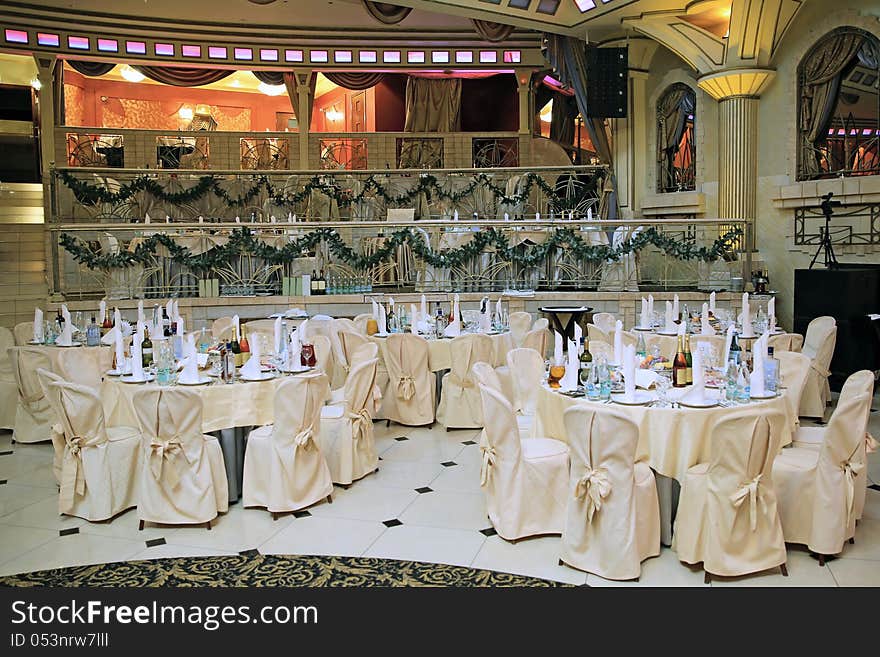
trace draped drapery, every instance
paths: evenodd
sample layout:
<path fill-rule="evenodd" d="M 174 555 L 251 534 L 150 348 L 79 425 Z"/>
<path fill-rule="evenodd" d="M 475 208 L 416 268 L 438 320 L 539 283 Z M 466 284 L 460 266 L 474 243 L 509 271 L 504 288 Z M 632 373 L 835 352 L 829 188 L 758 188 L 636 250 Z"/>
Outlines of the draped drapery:
<path fill-rule="evenodd" d="M 448 79 L 432 79 L 408 77 L 406 87 L 406 110 L 404 131 L 409 132 L 456 132 L 460 130 L 461 122 L 461 80 L 456 78 Z"/>
<path fill-rule="evenodd" d="M 804 146 L 816 145 L 827 131 L 833 116 L 841 81 L 841 73 L 862 48 L 866 38 L 861 34 L 852 32 L 845 32 L 829 36 L 814 48 L 801 66 L 802 85 L 800 103 L 801 107 L 800 130 L 805 142 Z M 817 172 L 820 167 L 818 157 L 814 155 L 803 157 L 803 168 L 808 172 Z"/>
<path fill-rule="evenodd" d="M 232 74 L 232 70 L 153 66 L 139 66 L 132 67 L 150 79 L 165 84 L 181 87 L 192 87 L 206 85 L 223 79 Z"/>
<path fill-rule="evenodd" d="M 324 76 L 336 85 L 349 90 L 362 90 L 370 88 L 382 82 L 385 78 L 386 74 L 377 72 L 324 72 Z"/>
<path fill-rule="evenodd" d="M 368 0 L 362 0 L 365 9 L 377 20 L 385 24 L 397 24 L 406 18 L 412 10 L 411 8 L 398 6 L 393 4 Z"/>
<path fill-rule="evenodd" d="M 284 81 L 284 73 L 281 71 L 252 71 L 252 74 L 261 82 L 271 85 L 277 86 L 285 84 Z"/>
<path fill-rule="evenodd" d="M 545 34 L 546 57 L 553 68 L 557 79 L 563 84 L 573 89 L 579 110 L 592 142 L 601 161 L 610 167 L 610 197 L 607 204 L 608 212 L 607 219 L 617 219 L 618 211 L 616 176 L 614 174 L 611 146 L 604 119 L 589 116 L 587 91 L 588 69 L 586 62 L 586 44 L 573 37 L 550 34 Z"/>
<path fill-rule="evenodd" d="M 75 60 L 70 59 L 66 62 L 76 71 L 88 77 L 97 77 L 106 74 L 114 68 L 116 64 L 99 62 Z"/>
<path fill-rule="evenodd" d="M 675 184 L 672 174 L 674 169 L 673 163 L 687 125 L 688 116 L 692 116 L 695 109 L 695 94 L 690 88 L 682 84 L 676 84 L 669 88 L 662 97 L 658 106 L 658 146 L 659 156 L 664 165 L 661 169 L 660 190 L 670 190 Z"/>
<path fill-rule="evenodd" d="M 475 19 L 471 20 L 478 35 L 485 41 L 496 43 L 506 40 L 514 30 L 513 26 Z"/>
<path fill-rule="evenodd" d="M 578 114 L 577 102 L 575 98 L 557 91 L 553 93 L 552 98 L 553 102 L 551 114 L 550 131 L 550 139 L 565 146 L 573 146 L 575 138 L 575 120 Z"/>

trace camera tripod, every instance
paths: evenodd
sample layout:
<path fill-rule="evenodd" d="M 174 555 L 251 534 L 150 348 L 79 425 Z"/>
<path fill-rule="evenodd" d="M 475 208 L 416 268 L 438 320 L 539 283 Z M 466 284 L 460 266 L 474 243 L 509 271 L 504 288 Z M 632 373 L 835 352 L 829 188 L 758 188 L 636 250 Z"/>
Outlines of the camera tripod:
<path fill-rule="evenodd" d="M 827 195 L 823 196 L 823 202 L 820 206 L 825 217 L 825 225 L 822 231 L 820 243 L 809 265 L 809 269 L 812 269 L 821 253 L 824 253 L 824 266 L 827 268 L 833 268 L 837 266 L 838 262 L 834 252 L 830 234 L 830 223 L 833 212 L 832 207 L 841 205 L 840 201 L 831 201 L 833 193 L 829 192 Z"/>

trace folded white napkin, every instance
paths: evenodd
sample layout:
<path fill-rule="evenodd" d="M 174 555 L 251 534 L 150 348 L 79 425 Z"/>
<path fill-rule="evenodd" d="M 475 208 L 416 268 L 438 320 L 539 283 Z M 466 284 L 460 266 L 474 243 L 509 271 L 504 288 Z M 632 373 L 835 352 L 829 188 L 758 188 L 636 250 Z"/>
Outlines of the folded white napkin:
<path fill-rule="evenodd" d="M 240 323 L 240 321 L 239 316 L 237 314 L 233 315 L 233 323 L 236 333 L 236 335 L 240 341 L 241 338 Z"/>
<path fill-rule="evenodd" d="M 624 398 L 628 401 L 634 401 L 637 382 L 636 379 L 636 366 L 635 345 L 627 345 L 623 351 L 623 367 L 624 389 Z"/>
<path fill-rule="evenodd" d="M 583 338 L 583 332 L 581 327 L 579 323 L 575 322 L 573 327 L 574 335 L 574 339 L 576 346 L 580 347 L 582 336 Z"/>
<path fill-rule="evenodd" d="M 444 335 L 450 337 L 455 337 L 461 335 L 461 325 L 459 307 L 459 295 L 456 293 L 453 298 L 453 319 L 445 329 L 444 331 Z"/>
<path fill-rule="evenodd" d="M 173 317 L 176 321 L 176 319 L 181 317 L 181 315 L 179 309 L 179 300 L 174 300 L 173 305 Z"/>
<path fill-rule="evenodd" d="M 567 362 L 564 374 L 560 382 L 560 389 L 566 391 L 571 391 L 577 389 L 579 363 L 577 350 L 577 346 L 572 340 L 568 340 L 568 345 Z"/>
<path fill-rule="evenodd" d="M 695 349 L 692 354 L 692 375 L 693 381 L 692 388 L 688 395 L 690 399 L 701 403 L 705 401 L 705 375 L 702 361 L 703 357 L 701 349 Z"/>
<path fill-rule="evenodd" d="M 298 328 L 291 332 L 288 352 L 287 367 L 289 369 L 295 369 L 301 366 L 301 351 L 300 330 L 302 329 L 302 325 Z"/>
<path fill-rule="evenodd" d="M 183 369 L 178 379 L 179 383 L 191 384 L 198 383 L 200 379 L 198 368 L 198 356 L 195 344 L 195 333 L 190 333 L 187 337 L 184 345 L 183 362 Z"/>
<path fill-rule="evenodd" d="M 553 365 L 562 365 L 564 361 L 563 360 L 563 346 L 562 335 L 555 331 L 554 332 L 554 358 Z"/>
<path fill-rule="evenodd" d="M 665 321 L 664 332 L 669 333 L 677 333 L 677 328 L 674 322 L 673 306 L 671 302 L 667 300 L 665 308 Z"/>
<path fill-rule="evenodd" d="M 727 364 L 729 359 L 733 336 L 736 326 L 732 325 L 728 327 L 725 338 L 725 344 L 723 362 L 723 366 L 726 370 Z"/>
<path fill-rule="evenodd" d="M 587 211 L 587 219 L 588 221 L 592 221 L 593 217 L 592 206 L 588 206 Z"/>
<path fill-rule="evenodd" d="M 127 371 L 127 365 L 124 353 L 124 345 L 123 338 L 120 331 L 117 330 L 118 326 L 113 329 L 116 331 L 115 348 L 116 370 L 123 373 Z"/>
<path fill-rule="evenodd" d="M 114 310 L 114 327 L 104 335 L 101 339 L 102 344 L 110 346 L 111 345 L 115 345 L 117 341 L 117 335 L 120 339 L 124 337 L 122 333 L 122 322 L 120 313 L 117 307 Z"/>
<path fill-rule="evenodd" d="M 648 303 L 646 298 L 642 296 L 641 301 L 641 309 L 639 321 L 639 327 L 646 328 L 650 326 L 650 322 L 648 312 Z"/>
<path fill-rule="evenodd" d="M 148 213 L 145 213 L 144 218 L 144 222 L 145 224 L 149 224 L 151 223 L 151 219 Z"/>
<path fill-rule="evenodd" d="M 651 322 L 653 321 L 654 305 L 654 298 L 650 293 L 648 296 L 648 312 L 649 324 L 646 326 L 651 326 Z"/>
<path fill-rule="evenodd" d="M 776 329 L 775 299 L 776 298 L 771 298 L 768 302 L 767 308 L 768 316 L 768 327 L 771 332 Z"/>
<path fill-rule="evenodd" d="M 142 346 L 142 340 L 140 336 L 136 334 L 133 338 L 131 349 L 131 375 L 134 380 L 144 380 Z"/>
<path fill-rule="evenodd" d="M 139 300 L 137 310 L 137 322 L 140 324 L 145 322 L 144 305 L 143 300 Z"/>
<path fill-rule="evenodd" d="M 371 299 L 372 309 L 372 314 L 373 318 L 377 320 L 377 323 L 380 315 L 379 311 L 379 307 L 375 299 Z"/>
<path fill-rule="evenodd" d="M 106 314 L 106 300 L 102 299 L 99 303 L 99 320 L 98 318 L 99 325 L 102 323 Z"/>
<path fill-rule="evenodd" d="M 72 345 L 72 341 L 73 327 L 69 312 L 66 305 L 62 305 L 62 316 L 64 319 L 64 326 L 60 335 L 56 339 L 55 344 L 61 346 L 68 346 Z"/>
<path fill-rule="evenodd" d="M 679 296 L 675 293 L 673 300 L 673 305 L 672 310 L 674 319 L 677 319 L 679 315 Z"/>
<path fill-rule="evenodd" d="M 282 338 L 282 319 L 280 316 L 275 319 L 273 326 L 274 339 L 273 343 L 276 354 L 281 354 L 283 350 Z"/>
<path fill-rule="evenodd" d="M 712 291 L 709 296 L 709 311 L 714 314 L 716 309 L 716 292 Z"/>
<path fill-rule="evenodd" d="M 168 318 L 170 322 L 174 322 L 175 318 L 174 313 L 174 305 L 173 300 L 169 299 L 166 303 L 165 311 Z"/>
<path fill-rule="evenodd" d="M 416 308 L 416 304 L 410 304 L 411 308 L 411 318 L 410 323 L 411 333 L 417 334 L 420 329 L 421 322 L 419 313 Z"/>
<path fill-rule="evenodd" d="M 614 364 L 621 364 L 623 356 L 623 345 L 622 324 L 622 320 L 616 320 L 613 342 L 613 352 Z"/>
<path fill-rule="evenodd" d="M 377 321 L 378 329 L 379 333 L 387 333 L 387 317 L 384 305 L 379 304 L 379 316 Z"/>
<path fill-rule="evenodd" d="M 707 303 L 704 303 L 702 307 L 701 322 L 701 335 L 714 335 L 715 333 L 714 329 L 710 324 L 708 315 L 709 311 L 709 307 Z"/>
<path fill-rule="evenodd" d="M 489 297 L 485 296 L 481 301 L 481 311 L 479 321 L 479 332 L 484 333 L 491 331 L 491 312 L 489 308 Z"/>
<path fill-rule="evenodd" d="M 753 362 L 753 370 L 750 376 L 750 394 L 754 397 L 763 397 L 765 393 L 764 360 L 765 358 L 764 350 L 760 345 L 763 339 L 758 339 L 755 344 L 756 349 L 753 348 L 752 360 Z"/>
<path fill-rule="evenodd" d="M 660 375 L 650 370 L 646 369 L 636 368 L 635 373 L 635 382 L 637 387 L 647 389 L 655 385 Z"/>
<path fill-rule="evenodd" d="M 261 374 L 261 363 L 260 340 L 253 340 L 253 344 L 250 345 L 251 349 L 251 354 L 248 360 L 240 369 L 241 375 L 248 378 L 259 378 Z"/>
<path fill-rule="evenodd" d="M 749 299 L 748 293 L 744 293 L 742 303 L 742 313 L 741 317 L 742 331 L 741 335 L 745 338 L 750 338 L 755 337 L 751 319 Z"/>
<path fill-rule="evenodd" d="M 176 319 L 175 332 L 176 336 L 184 336 L 184 321 L 183 317 L 179 316 Z"/>
<path fill-rule="evenodd" d="M 35 308 L 34 314 L 33 331 L 33 341 L 36 343 L 42 343 L 44 339 L 43 311 L 39 308 Z"/>

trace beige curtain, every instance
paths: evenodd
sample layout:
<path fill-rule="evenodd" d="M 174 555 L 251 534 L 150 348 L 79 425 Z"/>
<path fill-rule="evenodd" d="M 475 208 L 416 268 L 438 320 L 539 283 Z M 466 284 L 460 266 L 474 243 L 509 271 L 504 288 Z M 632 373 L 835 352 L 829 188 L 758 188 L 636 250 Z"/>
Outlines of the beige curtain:
<path fill-rule="evenodd" d="M 826 129 L 834 108 L 840 84 L 840 73 L 859 51 L 865 39 L 863 35 L 854 33 L 842 33 L 831 37 L 817 45 L 802 65 L 803 84 L 801 102 L 800 130 L 806 144 L 815 145 Z M 803 165 L 809 171 L 816 171 L 820 165 L 814 157 L 806 157 Z"/>
<path fill-rule="evenodd" d="M 398 6 L 390 3 L 376 2 L 369 0 L 362 0 L 365 9 L 377 20 L 385 24 L 397 24 L 406 18 L 412 10 L 411 8 Z"/>
<path fill-rule="evenodd" d="M 479 36 L 485 41 L 496 43 L 506 40 L 514 30 L 514 26 L 495 23 L 495 22 L 472 19 L 474 27 Z"/>
<path fill-rule="evenodd" d="M 406 88 L 406 113 L 404 131 L 409 132 L 454 132 L 460 130 L 461 120 L 460 114 L 461 104 L 461 79 L 432 79 L 408 77 Z"/>

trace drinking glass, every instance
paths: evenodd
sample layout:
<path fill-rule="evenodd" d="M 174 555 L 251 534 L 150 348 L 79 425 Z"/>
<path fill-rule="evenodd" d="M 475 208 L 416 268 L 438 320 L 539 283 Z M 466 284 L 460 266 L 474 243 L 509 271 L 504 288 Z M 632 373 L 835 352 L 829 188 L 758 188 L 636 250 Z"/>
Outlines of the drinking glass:
<path fill-rule="evenodd" d="M 658 402 L 659 406 L 666 408 L 670 406 L 669 392 L 672 386 L 671 375 L 671 371 L 667 371 L 663 371 L 657 372 L 659 376 L 656 381 L 655 386 L 657 392 Z"/>
<path fill-rule="evenodd" d="M 172 339 L 158 339 L 153 342 L 154 356 L 154 362 L 156 369 L 157 383 L 162 386 L 171 385 L 175 368 L 176 359 L 175 359 Z"/>
<path fill-rule="evenodd" d="M 565 373 L 565 364 L 560 365 L 550 365 L 548 376 L 548 384 L 550 388 L 556 389 L 560 388 L 560 381 L 563 377 Z"/>

